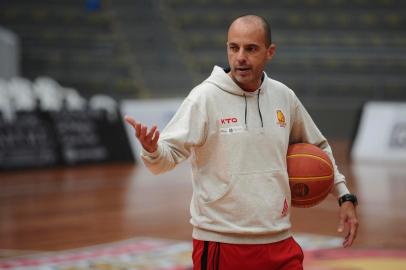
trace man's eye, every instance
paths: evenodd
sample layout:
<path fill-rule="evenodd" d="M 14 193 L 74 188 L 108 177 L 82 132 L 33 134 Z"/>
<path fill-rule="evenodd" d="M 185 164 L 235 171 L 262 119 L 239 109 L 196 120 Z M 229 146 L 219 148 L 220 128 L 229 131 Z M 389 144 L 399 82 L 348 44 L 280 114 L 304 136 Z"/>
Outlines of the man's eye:
<path fill-rule="evenodd" d="M 230 46 L 229 49 L 234 52 L 238 51 L 238 47 L 234 46 Z"/>

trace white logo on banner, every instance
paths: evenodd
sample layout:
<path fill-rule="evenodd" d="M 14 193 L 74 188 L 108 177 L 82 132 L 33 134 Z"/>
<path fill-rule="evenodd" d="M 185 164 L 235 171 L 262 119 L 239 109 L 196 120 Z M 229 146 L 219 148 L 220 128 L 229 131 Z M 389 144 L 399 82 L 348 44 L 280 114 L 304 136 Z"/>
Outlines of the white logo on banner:
<path fill-rule="evenodd" d="M 404 123 L 395 123 L 392 129 L 391 133 L 389 146 L 392 148 L 406 148 L 406 122 L 402 122 Z"/>
<path fill-rule="evenodd" d="M 354 142 L 351 154 L 354 161 L 374 161 L 379 162 L 383 161 L 400 162 L 406 161 L 406 103 L 396 102 L 368 102 L 364 107 L 356 138 Z"/>

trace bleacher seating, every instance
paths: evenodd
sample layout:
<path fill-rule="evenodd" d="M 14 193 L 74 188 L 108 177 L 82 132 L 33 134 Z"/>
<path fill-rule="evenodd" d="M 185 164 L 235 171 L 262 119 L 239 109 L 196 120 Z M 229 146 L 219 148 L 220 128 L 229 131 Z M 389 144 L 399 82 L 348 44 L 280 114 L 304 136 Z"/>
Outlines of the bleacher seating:
<path fill-rule="evenodd" d="M 172 97 L 185 96 L 197 81 L 193 81 L 194 71 L 189 68 L 184 60 L 186 56 L 184 52 L 179 50 L 178 43 L 183 41 L 177 39 L 172 30 L 175 30 L 168 25 L 161 9 L 163 2 L 155 0 L 114 0 L 112 3 L 112 9 L 115 14 L 123 35 L 125 36 L 133 56 L 133 60 L 141 68 L 136 71 L 142 74 L 143 80 L 147 93 L 143 93 L 143 96 L 152 97 Z"/>
<path fill-rule="evenodd" d="M 115 30 L 114 17 L 109 7 L 109 1 L 101 1 L 102 5 L 100 9 L 93 11 L 86 8 L 85 1 L 64 1 L 50 0 L 40 1 L 19 0 L 15 1 L 0 1 L 0 24 L 6 26 L 20 36 L 21 42 L 22 64 L 22 73 L 25 77 L 33 79 L 38 76 L 49 76 L 66 85 L 77 88 L 86 96 L 101 92 L 119 97 L 130 96 L 137 97 L 142 87 L 132 71 L 133 65 L 123 47 L 123 41 Z"/>
<path fill-rule="evenodd" d="M 272 0 L 243 0 L 236 3 L 229 0 L 166 0 L 164 9 L 171 24 L 177 27 L 184 44 L 183 48 L 188 52 L 190 64 L 204 79 L 214 64 L 227 66 L 225 50 L 227 26 L 234 17 L 249 13 L 262 15 L 270 20 L 274 41 L 277 45 L 277 54 L 269 66 L 268 71 L 274 78 L 282 80 L 294 89 L 303 98 L 340 98 L 359 99 L 362 103 L 364 99 L 406 98 L 406 81 L 402 75 L 406 70 L 405 58 L 406 38 L 404 31 L 406 25 L 405 14 L 406 2 L 398 0 L 377 0 L 373 1 L 359 0 L 346 1 L 342 0 Z"/>

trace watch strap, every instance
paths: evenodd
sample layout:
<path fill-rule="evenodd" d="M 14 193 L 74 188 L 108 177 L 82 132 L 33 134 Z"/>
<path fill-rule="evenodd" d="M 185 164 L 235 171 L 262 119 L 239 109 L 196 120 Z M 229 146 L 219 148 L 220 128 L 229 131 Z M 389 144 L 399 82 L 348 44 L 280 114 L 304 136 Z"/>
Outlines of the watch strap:
<path fill-rule="evenodd" d="M 342 196 L 338 199 L 338 203 L 340 207 L 344 202 L 348 201 L 352 202 L 354 206 L 357 206 L 358 205 L 358 201 L 356 195 L 352 194 L 346 194 Z"/>

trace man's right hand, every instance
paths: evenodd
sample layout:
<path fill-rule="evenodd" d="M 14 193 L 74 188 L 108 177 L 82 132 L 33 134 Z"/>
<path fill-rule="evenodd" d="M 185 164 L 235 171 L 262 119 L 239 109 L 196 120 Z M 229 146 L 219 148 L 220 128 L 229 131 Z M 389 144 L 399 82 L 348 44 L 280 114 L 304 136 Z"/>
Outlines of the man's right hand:
<path fill-rule="evenodd" d="M 135 135 L 140 142 L 143 148 L 147 151 L 151 153 L 155 152 L 157 149 L 158 145 L 157 143 L 160 135 L 156 125 L 153 125 L 149 132 L 148 131 L 148 127 L 142 124 L 135 121 L 135 119 L 129 116 L 125 116 L 125 121 L 133 127 L 135 131 Z"/>

